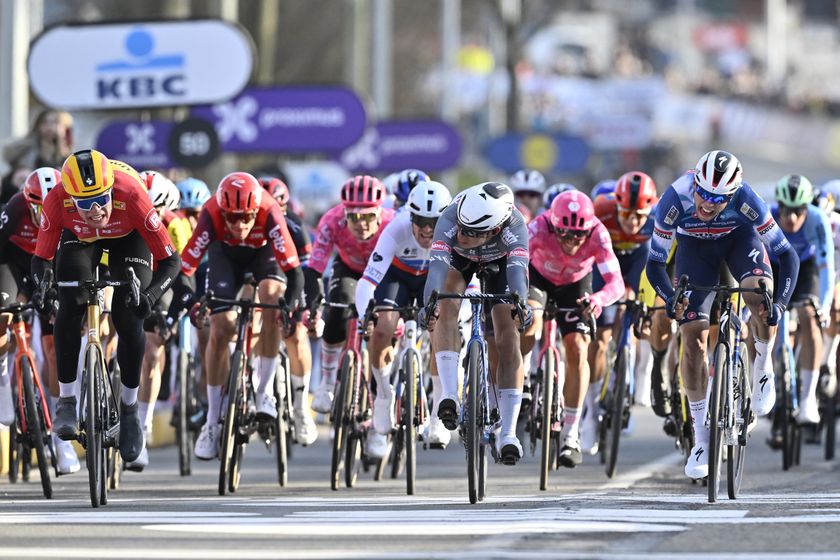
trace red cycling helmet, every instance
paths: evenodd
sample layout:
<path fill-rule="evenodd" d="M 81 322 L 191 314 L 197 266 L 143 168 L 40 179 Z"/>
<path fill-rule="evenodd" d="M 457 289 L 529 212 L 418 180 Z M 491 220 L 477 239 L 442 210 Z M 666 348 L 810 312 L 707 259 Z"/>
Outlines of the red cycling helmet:
<path fill-rule="evenodd" d="M 631 171 L 621 176 L 616 183 L 615 195 L 619 208 L 624 210 L 642 213 L 649 213 L 657 199 L 657 191 L 655 183 L 647 174 L 637 171 Z"/>
<path fill-rule="evenodd" d="M 596 222 L 594 207 L 590 198 L 580 191 L 567 191 L 556 196 L 551 205 L 550 223 L 557 229 L 566 230 L 588 231 L 594 227 Z"/>
<path fill-rule="evenodd" d="M 27 176 L 22 189 L 25 199 L 29 204 L 42 205 L 47 194 L 55 187 L 61 184 L 61 174 L 59 170 L 51 167 L 42 167 L 33 171 Z"/>
<path fill-rule="evenodd" d="M 235 172 L 229 174 L 222 179 L 215 194 L 217 202 L 222 211 L 232 213 L 241 213 L 256 212 L 260 205 L 263 189 L 255 177 L 245 172 Z"/>
<path fill-rule="evenodd" d="M 373 207 L 380 207 L 384 202 L 385 189 L 381 182 L 375 177 L 366 175 L 358 175 L 345 182 L 341 188 L 341 198 L 342 204 L 346 207 L 358 208 Z"/>
<path fill-rule="evenodd" d="M 270 193 L 273 198 L 278 201 L 279 204 L 283 206 L 287 205 L 290 198 L 290 193 L 287 185 L 283 181 L 278 178 L 269 176 L 259 177 L 259 181 L 263 188 Z"/>

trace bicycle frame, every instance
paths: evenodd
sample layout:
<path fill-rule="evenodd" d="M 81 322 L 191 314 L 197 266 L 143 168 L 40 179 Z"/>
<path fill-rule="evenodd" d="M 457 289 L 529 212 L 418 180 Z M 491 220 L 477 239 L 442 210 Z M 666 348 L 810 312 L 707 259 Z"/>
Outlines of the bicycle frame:
<path fill-rule="evenodd" d="M 542 339 L 542 345 L 538 357 L 538 364 L 544 364 L 545 355 L 550 352 L 554 357 L 556 368 L 554 383 L 555 390 L 558 396 L 557 411 L 562 410 L 564 406 L 563 399 L 563 390 L 564 380 L 560 380 L 560 366 L 563 362 L 559 349 L 557 348 L 558 330 L 556 319 L 556 311 L 549 306 L 545 311 L 544 315 Z M 560 430 L 559 424 L 563 421 L 558 413 L 556 425 L 552 425 L 551 430 L 554 431 Z"/>
<path fill-rule="evenodd" d="M 735 418 L 736 413 L 734 404 L 736 400 L 734 378 L 737 364 L 741 358 L 739 341 L 741 340 L 742 321 L 739 313 L 733 313 L 732 297 L 719 297 L 721 308 L 719 332 L 717 346 L 723 345 L 730 373 L 724 381 L 723 389 L 725 398 L 725 406 L 726 416 L 723 420 L 722 432 L 724 445 L 746 445 L 746 433 L 742 434 L 745 421 L 743 417 Z M 712 366 L 709 370 L 709 382 L 707 386 L 707 408 L 710 401 L 711 387 L 717 364 L 712 359 Z M 741 296 L 739 292 L 735 309 L 741 309 Z M 751 397 L 751 395 L 741 395 L 741 399 Z"/>
<path fill-rule="evenodd" d="M 40 396 L 40 403 L 48 431 L 52 429 L 52 422 L 39 373 L 35 367 L 36 362 L 34 353 L 29 346 L 25 323 L 22 316 L 23 309 L 19 309 L 12 312 L 13 318 L 10 328 L 16 343 L 15 370 L 16 382 L 18 388 L 18 408 L 22 431 L 26 433 L 28 429 L 26 417 L 24 413 L 24 402 L 22 372 L 23 359 L 29 359 L 35 389 Z"/>

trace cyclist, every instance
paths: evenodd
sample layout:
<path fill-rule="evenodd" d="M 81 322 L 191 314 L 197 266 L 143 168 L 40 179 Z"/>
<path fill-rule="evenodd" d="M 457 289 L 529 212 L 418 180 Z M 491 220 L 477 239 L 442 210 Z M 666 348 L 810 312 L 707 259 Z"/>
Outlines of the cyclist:
<path fill-rule="evenodd" d="M 625 288 L 624 299 L 633 299 L 638 291 L 641 275 L 647 261 L 654 221 L 648 217 L 655 210 L 657 199 L 657 189 L 653 180 L 645 172 L 631 171 L 623 175 L 616 181 L 614 190 L 597 196 L 594 200 L 595 215 L 606 228 L 611 238 L 613 250 L 617 256 Z M 591 372 L 591 380 L 586 397 L 586 411 L 581 432 L 582 449 L 589 453 L 597 452 L 598 438 L 598 402 L 601 391 L 601 384 L 607 369 L 606 358 L 607 346 L 611 337 L 619 338 L 614 330 L 619 312 L 618 306 L 605 307 L 598 321 L 599 331 L 595 343 L 589 346 L 589 365 Z M 598 291 L 604 283 L 602 275 L 596 270 L 593 275 L 592 288 Z"/>
<path fill-rule="evenodd" d="M 814 198 L 812 183 L 805 177 L 797 174 L 783 176 L 776 184 L 776 204 L 771 209 L 772 214 L 799 257 L 799 274 L 791 299 L 794 303 L 810 299 L 817 304 L 819 314 L 811 307 L 802 307 L 797 310 L 799 329 L 798 339 L 799 343 L 798 364 L 800 387 L 798 423 L 803 424 L 817 424 L 819 420 L 819 410 L 816 392 L 819 379 L 818 373 L 822 356 L 822 330 L 827 325 L 820 325 L 820 319 L 829 317 L 833 298 L 835 271 L 833 235 L 828 217 L 811 203 Z M 771 258 L 774 274 L 778 275 L 779 263 L 778 258 Z M 774 435 L 781 439 L 781 432 L 774 429 Z"/>
<path fill-rule="evenodd" d="M 405 207 L 409 210 L 401 213 L 383 229 L 363 274 L 356 287 L 355 300 L 359 317 L 363 317 L 372 298 L 379 305 L 403 307 L 421 298 L 426 279 L 435 226 L 441 214 L 452 198 L 447 188 L 438 182 L 426 181 L 417 184 L 410 193 Z M 392 340 L 397 329 L 399 314 L 379 311 L 368 348 L 371 362 L 371 371 L 377 385 L 377 394 L 373 408 L 373 432 L 367 438 L 368 456 L 379 458 L 384 456 L 388 449 L 387 437 L 394 425 L 394 393 L 391 376 Z M 441 395 L 440 381 L 433 366 L 431 373 L 434 406 L 431 415 L 429 442 L 446 446 L 451 435 L 436 417 L 438 400 Z"/>
<path fill-rule="evenodd" d="M 309 412 L 308 402 L 309 388 L 311 377 L 312 357 L 308 334 L 301 311 L 296 310 L 294 314 L 295 320 L 294 326 L 288 333 L 284 333 L 289 359 L 291 385 L 294 393 L 293 406 L 293 420 L 298 443 L 307 446 L 317 441 L 317 427 Z M 311 239 L 308 231 L 301 218 L 289 208 L 290 194 L 288 186 L 279 177 L 260 177 L 260 183 L 278 203 L 285 217 L 288 229 L 297 251 L 302 267 L 307 265 L 312 249 Z M 313 300 L 319 292 L 317 286 L 304 286 L 304 292 L 308 300 Z"/>
<path fill-rule="evenodd" d="M 487 182 L 472 187 L 459 194 L 442 214 L 436 225 L 428 276 L 424 290 L 424 302 L 428 303 L 432 291 L 464 293 L 468 281 L 484 266 L 491 264 L 485 281 L 486 291 L 495 294 L 516 293 L 522 302 L 528 301 L 528 233 L 522 214 L 515 209 L 512 189 L 503 183 Z M 511 306 L 495 305 L 490 308 L 494 333 L 489 345 L 495 347 L 498 365 L 491 363 L 491 370 L 495 372 L 496 390 L 491 391 L 491 407 L 495 399 L 501 415 L 501 431 L 497 440 L 497 450 L 506 464 L 513 464 L 522 457 L 522 447 L 516 435 L 516 425 L 522 398 L 524 370 L 519 344 L 518 320 L 512 317 Z M 458 371 L 461 336 L 458 324 L 460 305 L 454 300 L 442 300 L 434 309 L 422 310 L 419 319 L 420 326 L 434 332 L 433 344 L 442 393 L 438 407 L 438 416 L 448 430 L 455 430 L 459 418 L 458 389 Z M 531 323 L 533 312 L 525 305 L 524 329 Z"/>
<path fill-rule="evenodd" d="M 544 176 L 539 171 L 526 169 L 523 169 L 516 172 L 511 176 L 509 184 L 514 194 L 515 204 L 522 214 L 525 215 L 524 209 L 530 217 L 529 221 L 539 215 L 542 211 L 543 196 L 546 191 L 546 181 Z"/>
<path fill-rule="evenodd" d="M 594 201 L 598 196 L 606 194 L 612 193 L 616 190 L 617 180 L 604 180 L 597 183 L 593 188 L 591 193 L 591 197 Z"/>
<path fill-rule="evenodd" d="M 547 188 L 547 189 L 543 196 L 543 210 L 546 211 L 550 210 L 554 198 L 561 193 L 573 190 L 577 190 L 575 186 L 567 183 L 556 183 Z"/>
<path fill-rule="evenodd" d="M 114 326 L 119 337 L 117 357 L 121 372 L 121 397 L 119 450 L 124 461 L 133 462 L 146 446 L 137 401 L 142 356 L 144 351 L 143 320 L 149 316 L 154 305 L 176 277 L 180 264 L 180 258 L 149 200 L 144 183 L 135 170 L 123 162 L 109 159 L 96 150 L 81 150 L 69 156 L 62 167 L 62 189 L 53 189 L 44 201 L 32 270 L 35 282 L 39 284 L 54 257 L 57 280 L 91 280 L 104 250 L 109 250 L 109 267 L 112 278 L 125 278 L 127 268 L 132 266 L 140 282 L 140 298 L 134 299 L 127 285 L 115 289 L 112 305 Z M 55 317 L 54 334 L 60 397 L 53 421 L 53 430 L 61 439 L 74 439 L 77 431 L 77 401 L 74 391 L 81 342 L 79 330 L 85 312 L 87 296 L 82 289 L 58 289 L 59 306 Z M 37 300 L 36 305 L 44 310 L 47 302 Z"/>
<path fill-rule="evenodd" d="M 394 187 L 393 192 L 394 196 L 393 209 L 400 212 L 404 207 L 412 190 L 418 183 L 430 181 L 430 177 L 425 172 L 418 169 L 405 169 L 399 173 L 394 181 Z"/>
<path fill-rule="evenodd" d="M 838 325 L 837 316 L 840 311 L 840 272 L 840 259 L 840 214 L 836 209 L 837 202 L 840 198 L 840 180 L 831 180 L 823 184 L 815 195 L 814 203 L 828 216 L 831 227 L 835 250 L 835 269 L 834 294 L 829 329 L 823 333 L 823 350 L 820 386 L 824 395 L 835 395 L 837 383 L 835 358 L 840 340 L 838 336 Z"/>
<path fill-rule="evenodd" d="M 763 279 L 770 290 L 774 284 L 765 245 L 780 258 L 779 282 L 771 309 L 765 309 L 759 294 L 745 294 L 743 299 L 752 312 L 750 327 L 754 337 L 756 353 L 752 379 L 752 408 L 756 415 L 766 415 L 772 409 L 775 399 L 774 377 L 770 352 L 778 321 L 789 301 L 797 279 L 798 257 L 771 215 L 766 203 L 743 181 L 741 164 L 735 156 L 723 150 L 714 150 L 703 155 L 695 167 L 676 180 L 667 190 L 658 203 L 654 233 L 646 271 L 651 284 L 680 321 L 684 353 L 682 364 L 683 378 L 690 406 L 695 442 L 685 466 L 685 474 L 692 479 L 704 478 L 708 473 L 708 428 L 705 424 L 707 369 L 706 353 L 709 327 L 709 313 L 714 297 L 709 291 L 693 290 L 681 302 L 674 302 L 674 289 L 664 267 L 676 232 L 678 243 L 675 259 L 677 276 L 688 275 L 692 284 L 711 286 L 719 282 L 719 266 L 724 262 L 742 287 L 757 288 Z"/>
<path fill-rule="evenodd" d="M 233 172 L 222 178 L 214 196 L 203 205 L 197 225 L 183 253 L 182 272 L 189 277 L 194 274 L 204 254 L 208 253 L 207 290 L 222 298 L 234 299 L 243 285 L 245 274 L 250 272 L 258 283 L 256 291 L 261 302 L 275 302 L 281 299 L 283 272 L 287 283 L 284 298 L 290 309 L 294 309 L 301 292 L 303 281 L 298 255 L 279 206 L 273 198 L 267 195 L 256 178 L 246 172 Z M 216 457 L 221 433 L 220 420 L 223 387 L 229 374 L 230 355 L 229 346 L 236 331 L 236 313 L 229 304 L 211 303 L 209 340 L 206 353 L 208 411 L 206 420 L 196 441 L 195 454 L 199 459 L 210 460 Z M 277 412 L 273 386 L 281 334 L 279 310 L 265 308 L 262 312 L 262 328 L 254 352 L 259 358 L 259 366 L 252 374 L 257 416 L 265 418 L 276 418 Z M 197 318 L 197 326 L 203 327 L 203 318 Z"/>
<path fill-rule="evenodd" d="M 338 252 L 333 265 L 327 292 L 327 302 L 350 305 L 354 300 L 357 282 L 361 276 L 384 228 L 394 217 L 394 210 L 382 208 L 385 192 L 383 185 L 376 177 L 359 175 L 348 179 L 341 187 L 341 203 L 330 210 L 321 218 L 311 257 L 305 272 L 307 276 L 307 286 L 314 284 L 320 286 L 322 277 L 334 249 Z M 315 392 L 311 406 L 316 412 L 327 413 L 332 409 L 338 362 L 346 336 L 346 327 L 351 315 L 350 308 L 327 307 L 324 313 L 324 328 L 321 347 L 321 382 Z M 310 325 L 318 322 L 317 317 L 310 319 Z"/>
<path fill-rule="evenodd" d="M 589 316 L 599 317 L 603 309 L 618 300 L 625 290 L 618 258 L 614 254 L 608 230 L 597 217 L 592 201 L 581 191 L 569 191 L 556 196 L 550 210 L 529 224 L 531 260 L 529 272 L 530 284 L 529 303 L 534 309 L 534 322 L 522 336 L 522 353 L 528 353 L 533 349 L 536 333 L 542 329 L 543 309 L 550 299 L 559 307 L 581 307 L 581 313 L 568 312 L 558 316 L 566 360 L 566 373 L 564 389 L 563 445 L 559 454 L 559 462 L 569 469 L 581 464 L 582 454 L 579 431 L 585 395 L 590 384 L 590 368 L 586 357 L 592 334 L 588 322 Z M 592 279 L 596 266 L 603 278 L 602 287 L 593 294 Z"/>

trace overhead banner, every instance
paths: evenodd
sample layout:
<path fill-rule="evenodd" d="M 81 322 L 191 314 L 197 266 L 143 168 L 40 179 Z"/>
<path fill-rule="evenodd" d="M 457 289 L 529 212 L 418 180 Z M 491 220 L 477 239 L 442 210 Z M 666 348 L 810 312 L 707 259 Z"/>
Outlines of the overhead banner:
<path fill-rule="evenodd" d="M 379 123 L 369 129 L 358 143 L 343 152 L 338 159 L 344 167 L 355 172 L 396 171 L 408 168 L 416 168 L 428 171 L 441 171 L 456 167 L 460 159 L 462 148 L 461 138 L 456 128 L 443 121 L 392 121 Z"/>
<path fill-rule="evenodd" d="M 494 167 L 510 173 L 523 168 L 530 168 L 545 172 L 572 173 L 584 170 L 591 151 L 586 141 L 579 137 L 556 134 L 552 135 L 542 134 L 510 134 L 490 140 L 484 151 L 487 158 Z"/>
<path fill-rule="evenodd" d="M 259 153 L 331 152 L 349 147 L 363 135 L 366 125 L 366 114 L 361 100 L 352 90 L 341 87 L 275 87 L 271 88 L 249 88 L 229 102 L 214 105 L 193 108 L 192 115 L 202 118 L 214 123 L 223 150 L 227 152 Z"/>
<path fill-rule="evenodd" d="M 49 106 L 67 109 L 99 109 L 186 105 L 213 103 L 230 99 L 242 90 L 250 79 L 254 58 L 251 38 L 242 27 L 220 20 L 192 20 L 131 23 L 108 23 L 85 25 L 62 25 L 48 29 L 34 40 L 28 57 L 28 72 L 32 91 L 41 102 Z"/>

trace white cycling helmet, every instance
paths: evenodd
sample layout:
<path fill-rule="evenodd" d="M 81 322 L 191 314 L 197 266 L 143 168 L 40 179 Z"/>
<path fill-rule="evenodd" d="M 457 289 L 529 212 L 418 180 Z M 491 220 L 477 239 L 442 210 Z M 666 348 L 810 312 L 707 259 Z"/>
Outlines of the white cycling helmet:
<path fill-rule="evenodd" d="M 163 205 L 170 211 L 174 211 L 178 209 L 180 202 L 180 192 L 173 182 L 162 174 L 155 171 L 147 171 L 140 172 L 141 178 L 147 186 L 149 198 L 153 206 L 157 207 Z"/>
<path fill-rule="evenodd" d="M 514 193 L 525 192 L 533 192 L 543 194 L 546 189 L 546 182 L 545 178 L 539 171 L 531 170 L 519 170 L 510 178 L 510 186 Z"/>
<path fill-rule="evenodd" d="M 732 195 L 742 186 L 742 167 L 740 161 L 731 153 L 721 150 L 713 150 L 702 156 L 695 167 L 694 181 L 697 186 L 710 193 L 718 195 Z"/>
<path fill-rule="evenodd" d="M 457 222 L 460 228 L 477 232 L 487 232 L 501 227 L 511 216 L 514 205 L 513 193 L 510 187 L 502 183 L 494 182 L 488 182 L 471 187 L 459 195 L 457 202 Z"/>
<path fill-rule="evenodd" d="M 435 181 L 425 181 L 417 184 L 410 192 L 407 200 L 406 205 L 412 215 L 430 218 L 438 218 L 451 201 L 452 197 L 447 188 L 442 184 Z"/>

